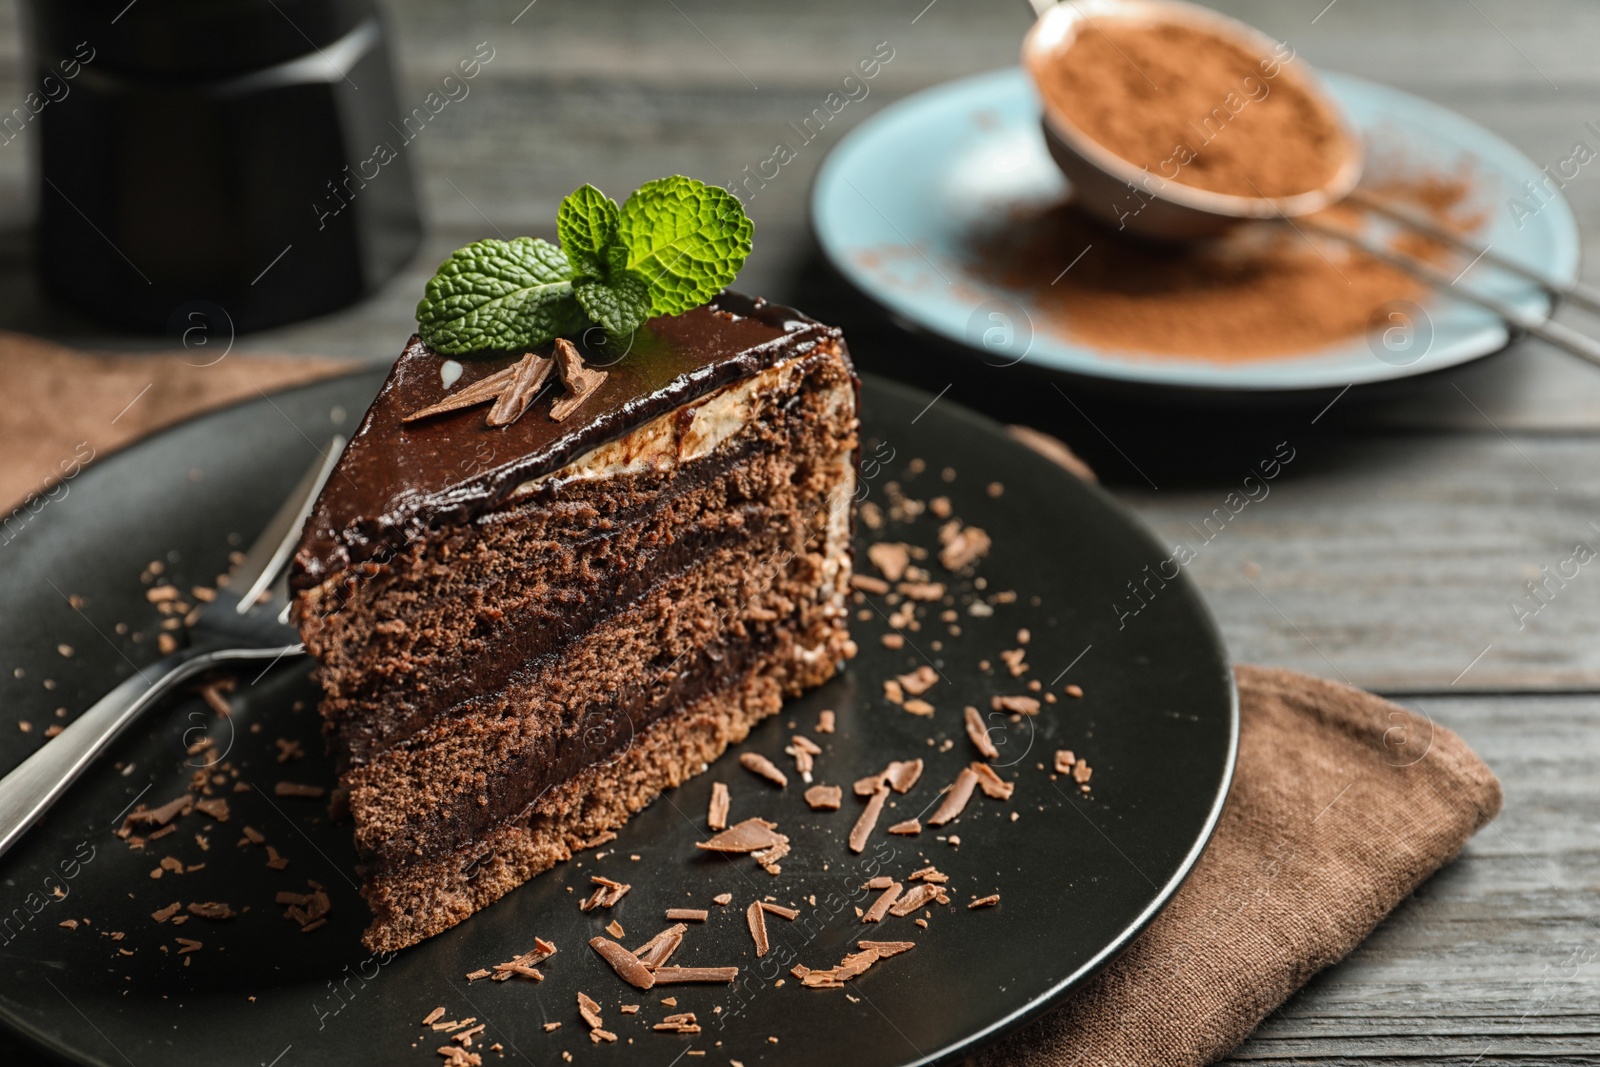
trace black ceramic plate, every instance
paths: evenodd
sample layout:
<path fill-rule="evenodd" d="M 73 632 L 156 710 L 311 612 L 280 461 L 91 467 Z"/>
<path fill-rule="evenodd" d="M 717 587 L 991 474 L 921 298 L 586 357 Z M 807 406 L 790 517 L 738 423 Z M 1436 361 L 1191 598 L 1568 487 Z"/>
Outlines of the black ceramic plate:
<path fill-rule="evenodd" d="M 369 915 L 356 889 L 350 827 L 328 821 L 323 802 L 274 796 L 275 782 L 329 783 L 306 662 L 240 678 L 233 717 L 219 720 L 194 696 L 174 700 L 137 725 L 0 864 L 0 1016 L 13 1030 L 75 1062 L 112 1065 L 437 1063 L 447 1036 L 419 1025 L 432 1008 L 485 1024 L 472 1049 L 497 1062 L 660 1062 L 700 1049 L 714 1062 L 890 1065 L 953 1060 L 1045 1008 L 1116 954 L 1157 913 L 1196 860 L 1216 822 L 1233 767 L 1238 720 L 1231 672 L 1215 626 L 1186 578 L 1145 582 L 1167 554 L 1116 504 L 952 403 L 874 380 L 864 388 L 864 499 L 886 508 L 899 488 L 916 501 L 948 496 L 955 515 L 990 532 L 995 547 L 978 567 L 993 614 L 971 613 L 972 583 L 953 582 L 960 636 L 931 612 L 899 651 L 884 648 L 886 599 L 854 607 L 860 653 L 843 675 L 758 728 L 744 747 L 793 768 L 783 749 L 797 731 L 823 744 L 816 779 L 846 786 L 842 811 L 811 813 L 795 776 L 782 792 L 726 760 L 638 815 L 613 844 L 545 874 L 444 935 L 392 956 L 372 956 L 358 941 Z M 69 718 L 155 654 L 159 618 L 139 574 L 154 559 L 182 587 L 210 583 L 268 516 L 330 434 L 351 427 L 381 379 L 368 373 L 285 393 L 190 422 L 93 466 L 40 508 L 12 519 L 0 557 L 1 769 L 33 750 L 61 707 Z M 1035 717 L 991 719 L 1003 775 L 1017 784 L 1009 803 L 976 795 L 960 820 L 916 837 L 887 836 L 887 825 L 930 811 L 940 790 L 973 758 L 961 708 L 1028 691 L 1033 680 L 1058 697 Z M 677 986 L 642 994 L 623 984 L 585 944 L 615 919 L 635 946 L 662 928 L 667 906 L 710 907 L 710 921 L 692 927 L 674 963 L 741 966 L 737 986 Z M 780 876 L 697 850 L 713 780 L 730 784 L 734 817 L 769 817 L 794 839 Z M 137 852 L 112 833 L 131 804 L 176 798 L 199 770 L 222 775 L 228 820 L 193 813 Z M 949 875 L 950 904 L 873 926 L 858 920 L 873 873 L 903 876 L 930 863 Z M 887 811 L 866 852 L 852 855 L 844 843 L 861 805 L 848 786 L 890 760 L 925 758 L 923 779 Z M 789 968 L 833 966 L 862 938 L 917 943 L 836 991 L 801 988 Z M 464 974 L 531 949 L 536 935 L 557 943 L 543 981 L 465 982 Z M 883 680 L 931 661 L 940 674 L 926 719 L 885 702 Z M 328 925 L 303 935 L 274 896 L 325 884 L 334 902 Z M 768 916 L 774 951 L 756 960 L 743 909 L 768 894 L 802 911 L 796 923 Z M 633 891 L 608 912 L 581 914 L 577 905 L 594 872 L 632 883 Z M 226 902 L 237 918 L 157 923 L 151 914 L 173 902 Z M 596 998 L 620 1046 L 593 1046 L 574 1006 L 578 990 Z M 931 514 L 862 536 L 936 547 L 939 521 Z M 1049 770 L 1056 750 L 1069 747 L 1092 765 L 1091 792 Z M 703 1031 L 683 1037 L 650 1029 L 669 1012 L 695 1011 Z M 264 847 L 241 843 L 249 825 L 290 861 L 283 871 L 267 867 Z M 998 653 L 1025 646 L 1027 673 L 1013 678 Z M 278 739 L 298 742 L 306 757 L 280 765 Z M 815 731 L 820 709 L 837 711 L 837 733 Z M 967 902 L 994 892 L 999 906 L 969 911 Z M 167 856 L 185 869 L 153 876 Z"/>

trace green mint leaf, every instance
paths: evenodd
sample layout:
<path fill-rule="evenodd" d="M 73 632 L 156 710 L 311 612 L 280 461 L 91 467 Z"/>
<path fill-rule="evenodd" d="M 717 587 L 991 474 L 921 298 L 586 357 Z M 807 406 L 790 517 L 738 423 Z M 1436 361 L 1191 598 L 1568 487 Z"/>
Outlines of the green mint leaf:
<path fill-rule="evenodd" d="M 418 333 L 432 349 L 448 355 L 462 355 L 485 349 L 507 349 L 536 345 L 582 328 L 585 314 L 573 294 L 571 265 L 561 250 L 543 240 L 521 237 L 508 241 L 486 239 L 457 250 L 438 268 L 417 308 Z"/>
<path fill-rule="evenodd" d="M 652 305 L 648 281 L 638 272 L 624 269 L 613 273 L 608 279 L 584 278 L 575 280 L 573 286 L 574 294 L 586 313 L 603 327 L 611 337 L 624 337 L 632 333 L 652 315 Z"/>
<path fill-rule="evenodd" d="M 627 268 L 644 276 L 648 284 L 652 314 L 661 315 L 679 314 L 707 302 L 734 279 L 750 250 L 753 227 L 737 198 L 725 190 L 680 175 L 651 181 L 635 192 L 622 207 L 615 239 L 628 250 Z"/>
<path fill-rule="evenodd" d="M 580 273 L 598 273 L 598 270 L 585 270 L 589 262 L 600 262 L 608 245 L 612 244 L 616 233 L 620 214 L 619 206 L 594 186 L 585 184 L 563 199 L 558 212 L 558 236 L 562 250 Z"/>

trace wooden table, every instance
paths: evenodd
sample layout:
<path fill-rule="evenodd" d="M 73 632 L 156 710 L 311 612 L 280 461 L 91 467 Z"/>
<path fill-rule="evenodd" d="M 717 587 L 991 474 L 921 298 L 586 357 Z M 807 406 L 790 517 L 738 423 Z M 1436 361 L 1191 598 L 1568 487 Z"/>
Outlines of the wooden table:
<path fill-rule="evenodd" d="M 862 366 L 897 373 L 1012 421 L 1027 421 L 1071 443 L 1165 540 L 1207 517 L 1253 462 L 1289 440 L 1297 457 L 1267 499 L 1242 511 L 1188 568 L 1205 591 L 1237 660 L 1291 666 L 1390 694 L 1466 736 L 1504 781 L 1505 812 L 1346 961 L 1315 978 L 1228 1061 L 1527 1063 L 1600 1063 L 1600 564 L 1585 568 L 1520 628 L 1510 603 L 1580 543 L 1600 549 L 1600 372 L 1535 342 L 1396 392 L 1348 395 L 1313 424 L 1324 399 L 1291 412 L 1202 412 L 1162 418 L 1088 391 L 1069 404 L 1001 372 L 978 374 L 888 326 L 819 264 L 805 222 L 810 176 L 843 131 L 892 100 L 947 79 L 1012 63 L 1029 15 L 1021 0 L 835 0 L 789 5 L 672 0 L 635 3 L 505 0 L 447 4 L 391 0 L 403 102 L 420 99 L 450 65 L 487 40 L 496 53 L 471 92 L 411 146 L 431 231 L 412 266 L 366 303 L 334 316 L 241 339 L 241 349 L 392 359 L 430 269 L 455 246 L 498 229 L 551 236 L 558 197 L 588 179 L 616 193 L 674 170 L 724 183 L 769 155 L 774 142 L 880 41 L 895 51 L 865 100 L 854 104 L 750 203 L 759 242 L 739 286 L 800 305 L 846 327 Z M 1562 159 L 1600 111 L 1593 42 L 1600 39 L 1600 7 L 1576 2 L 1271 2 L 1227 3 L 1227 10 L 1290 42 L 1312 63 L 1377 79 L 1446 104 L 1488 126 L 1542 163 Z M 146 343 L 106 334 L 41 303 L 28 270 L 26 142 L 0 153 L 0 324 L 103 348 Z M 0 6 L 0 100 L 22 98 L 16 10 Z M 1566 192 L 1591 243 L 1600 235 L 1600 170 L 1585 170 Z"/>

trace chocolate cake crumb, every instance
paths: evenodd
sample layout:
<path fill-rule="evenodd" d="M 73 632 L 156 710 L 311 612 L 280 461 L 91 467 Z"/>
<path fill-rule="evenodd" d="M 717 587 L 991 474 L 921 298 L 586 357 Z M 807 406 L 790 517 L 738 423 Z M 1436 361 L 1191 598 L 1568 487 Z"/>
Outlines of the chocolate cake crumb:
<path fill-rule="evenodd" d="M 968 910 L 983 908 L 1000 904 L 1000 895 L 997 893 L 980 898 L 974 900 L 968 904 Z"/>
<path fill-rule="evenodd" d="M 867 842 L 878 820 L 889 793 L 888 784 L 881 784 L 873 794 L 849 835 L 848 844 L 851 851 L 858 853 L 864 851 Z"/>
<path fill-rule="evenodd" d="M 717 831 L 726 829 L 728 815 L 730 807 L 730 796 L 726 784 L 719 782 L 713 782 L 709 804 L 707 822 L 710 829 Z"/>
<path fill-rule="evenodd" d="M 704 909 L 682 908 L 670 908 L 666 910 L 665 917 L 670 921 L 682 921 L 703 922 L 707 920 L 709 913 Z"/>
<path fill-rule="evenodd" d="M 969 768 L 964 768 L 959 774 L 938 808 L 928 820 L 928 826 L 939 827 L 958 817 L 966 806 L 978 782 L 978 775 Z"/>
<path fill-rule="evenodd" d="M 662 967 L 653 972 L 656 984 L 711 983 L 731 983 L 738 978 L 739 968 L 735 966 L 725 967 Z"/>
<path fill-rule="evenodd" d="M 590 940 L 589 944 L 612 968 L 624 981 L 642 990 L 649 990 L 657 981 L 656 975 L 640 961 L 638 957 L 616 942 L 600 937 L 596 937 Z"/>
<path fill-rule="evenodd" d="M 758 753 L 746 752 L 740 754 L 739 761 L 741 766 L 756 775 L 780 787 L 787 787 L 787 778 L 783 772 L 764 756 Z"/>
<path fill-rule="evenodd" d="M 869 907 L 860 920 L 864 923 L 877 923 L 881 921 L 900 897 L 903 889 L 902 883 L 891 881 L 889 885 Z"/>
<path fill-rule="evenodd" d="M 967 734 L 973 745 L 984 758 L 991 759 L 998 758 L 999 752 L 988 733 L 978 709 L 970 705 L 965 707 L 963 712 Z"/>
<path fill-rule="evenodd" d="M 987 763 L 972 762 L 968 767 L 978 776 L 978 784 L 987 797 L 1002 800 L 1009 800 L 1014 792 L 1015 784 L 1001 778 Z"/>
<path fill-rule="evenodd" d="M 558 1021 L 543 1023 L 543 1028 L 544 1032 L 549 1033 L 553 1032 L 561 1027 L 562 1023 Z"/>
<path fill-rule="evenodd" d="M 832 710 L 822 710 L 819 714 L 819 721 L 816 729 L 818 733 L 822 733 L 831 734 L 835 732 L 835 712 Z"/>
<path fill-rule="evenodd" d="M 815 785 L 806 790 L 804 798 L 808 805 L 814 810 L 836 810 L 841 806 L 842 798 L 842 790 L 839 786 L 823 785 Z"/>
<path fill-rule="evenodd" d="M 765 921 L 765 912 L 759 902 L 752 902 L 747 908 L 747 924 L 755 945 L 756 957 L 763 958 L 769 949 L 769 941 Z"/>
<path fill-rule="evenodd" d="M 920 834 L 922 827 L 917 817 L 889 826 L 887 833 L 906 836 L 914 836 Z"/>

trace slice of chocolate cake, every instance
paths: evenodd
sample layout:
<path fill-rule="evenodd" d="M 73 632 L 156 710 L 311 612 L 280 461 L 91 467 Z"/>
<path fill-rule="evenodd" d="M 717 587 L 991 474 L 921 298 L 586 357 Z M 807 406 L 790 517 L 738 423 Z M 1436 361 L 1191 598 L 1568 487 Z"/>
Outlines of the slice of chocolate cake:
<path fill-rule="evenodd" d="M 707 305 L 648 320 L 627 342 L 590 349 L 563 339 L 518 351 L 454 360 L 413 338 L 357 431 L 316 506 L 293 566 L 296 618 L 326 694 L 321 711 L 341 764 L 373 923 L 364 940 L 374 950 L 396 950 L 448 928 L 622 823 L 664 791 L 699 773 L 787 698 L 828 679 L 854 650 L 846 630 L 856 435 L 856 380 L 840 333 L 789 309 L 724 292 Z"/>

